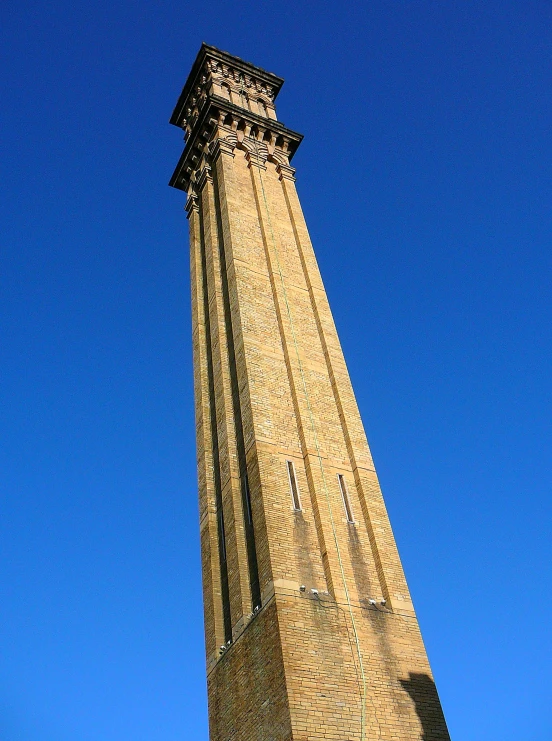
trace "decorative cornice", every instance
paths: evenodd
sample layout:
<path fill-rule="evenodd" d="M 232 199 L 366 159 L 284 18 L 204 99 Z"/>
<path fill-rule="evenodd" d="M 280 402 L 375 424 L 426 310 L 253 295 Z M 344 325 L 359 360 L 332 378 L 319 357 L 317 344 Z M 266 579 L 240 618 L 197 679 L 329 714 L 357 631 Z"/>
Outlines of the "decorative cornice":
<path fill-rule="evenodd" d="M 243 109 L 218 96 L 210 96 L 199 115 L 189 136 L 184 150 L 169 183 L 173 187 L 187 191 L 194 172 L 198 169 L 205 152 L 216 146 L 228 146 L 224 144 L 215 145 L 218 140 L 227 140 L 233 145 L 246 150 L 254 161 L 264 154 L 264 161 L 268 159 L 287 167 L 302 139 L 302 135 L 289 129 L 278 121 L 265 118 Z"/>
<path fill-rule="evenodd" d="M 212 182 L 212 173 L 210 165 L 206 162 L 204 162 L 202 167 L 198 173 L 196 181 L 197 189 L 201 192 L 206 182 Z"/>
<path fill-rule="evenodd" d="M 199 214 L 199 209 L 198 198 L 197 193 L 193 190 L 191 190 L 188 196 L 185 206 L 185 210 L 187 213 L 188 220 L 194 212 Z"/>
<path fill-rule="evenodd" d="M 294 176 L 295 172 L 295 168 L 285 164 L 277 164 L 276 170 L 279 175 L 279 179 L 282 180 L 286 179 L 293 182 L 297 179 Z"/>
<path fill-rule="evenodd" d="M 234 151 L 238 142 L 237 136 L 233 132 L 224 137 L 217 137 L 209 144 L 209 150 L 214 160 L 215 160 L 222 154 L 226 154 L 234 158 Z"/>
<path fill-rule="evenodd" d="M 228 53 L 203 43 L 201 47 L 170 119 L 170 123 L 183 128 L 183 122 L 190 114 L 185 113 L 187 109 L 192 112 L 199 102 L 206 91 L 207 84 L 210 78 L 217 77 L 235 86 L 243 87 L 246 91 L 251 91 L 266 97 L 270 101 L 274 101 L 283 84 L 283 79 L 279 77 Z"/>
<path fill-rule="evenodd" d="M 232 154 L 235 148 L 244 149 L 249 163 L 263 168 L 267 160 L 287 168 L 303 137 L 276 120 L 273 102 L 283 83 L 282 79 L 242 60 L 203 43 L 170 121 L 185 130 L 186 145 L 169 184 L 174 187 L 188 192 L 207 151 L 217 156 L 223 151 Z"/>

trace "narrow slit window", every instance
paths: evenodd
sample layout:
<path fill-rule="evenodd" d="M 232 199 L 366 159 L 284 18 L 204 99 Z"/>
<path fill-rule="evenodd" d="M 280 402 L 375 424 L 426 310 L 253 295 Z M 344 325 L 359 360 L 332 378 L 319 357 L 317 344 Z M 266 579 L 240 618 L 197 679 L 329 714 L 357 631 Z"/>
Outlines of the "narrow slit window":
<path fill-rule="evenodd" d="M 247 473 L 244 479 L 244 490 L 246 506 L 247 519 L 248 525 L 253 526 L 252 508 L 251 501 L 251 496 Z"/>
<path fill-rule="evenodd" d="M 294 465 L 292 461 L 287 461 L 287 467 L 289 479 L 290 489 L 293 505 L 294 510 L 299 511 L 302 509 L 301 504 L 297 480 Z"/>
<path fill-rule="evenodd" d="M 223 511 L 221 507 L 217 513 L 218 524 L 219 544 L 222 561 L 226 563 L 226 546 L 225 535 L 224 522 Z"/>
<path fill-rule="evenodd" d="M 348 491 L 345 479 L 343 475 L 338 474 L 338 479 L 341 492 L 348 522 L 353 523 L 354 521 L 353 513 Z"/>

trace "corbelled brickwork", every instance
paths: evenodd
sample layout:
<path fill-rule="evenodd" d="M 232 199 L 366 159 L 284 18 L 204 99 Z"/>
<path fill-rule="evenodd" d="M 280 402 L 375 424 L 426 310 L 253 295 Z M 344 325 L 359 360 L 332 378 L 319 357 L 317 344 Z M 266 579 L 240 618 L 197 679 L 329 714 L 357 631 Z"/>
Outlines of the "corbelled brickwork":
<path fill-rule="evenodd" d="M 283 80 L 212 47 L 203 44 L 170 122 L 185 130 L 186 146 L 170 184 L 186 192 L 190 231 L 197 444 L 210 727 L 211 741 L 364 741 L 368 739 L 444 741 L 449 738 L 350 380 L 296 191 L 291 159 L 302 137 L 277 121 L 274 102 Z"/>

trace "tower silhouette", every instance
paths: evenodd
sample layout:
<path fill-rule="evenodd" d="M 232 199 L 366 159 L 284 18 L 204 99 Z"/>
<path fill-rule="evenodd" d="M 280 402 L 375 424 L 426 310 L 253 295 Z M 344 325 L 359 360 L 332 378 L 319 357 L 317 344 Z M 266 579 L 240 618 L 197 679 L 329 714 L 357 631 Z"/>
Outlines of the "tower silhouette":
<path fill-rule="evenodd" d="M 186 192 L 190 232 L 195 400 L 210 735 L 211 741 L 361 741 L 369 739 L 446 741 L 449 737 L 334 323 L 295 187 L 294 169 L 289 164 L 303 137 L 277 121 L 274 103 L 283 79 L 203 43 L 169 122 L 184 129 L 186 145 L 169 184 Z"/>

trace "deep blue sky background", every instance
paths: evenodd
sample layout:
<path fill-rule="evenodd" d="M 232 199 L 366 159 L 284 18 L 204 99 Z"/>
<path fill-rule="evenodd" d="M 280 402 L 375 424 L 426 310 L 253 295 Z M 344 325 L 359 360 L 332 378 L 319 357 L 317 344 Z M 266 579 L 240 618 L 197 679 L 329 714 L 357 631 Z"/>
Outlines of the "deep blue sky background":
<path fill-rule="evenodd" d="M 551 387 L 551 7 L 548 2 L 396 0 L 350 3 L 117 0 L 101 3 L 4 0 L 0 13 L 2 156 L 0 286 L 0 737 L 4 741 L 207 741 L 193 415 L 187 232 L 182 194 L 166 186 L 182 147 L 182 134 L 166 123 L 202 39 L 287 78 L 278 102 L 279 118 L 306 137 L 296 157 L 298 187 L 323 273 L 446 714 L 454 741 L 551 740 Z"/>

